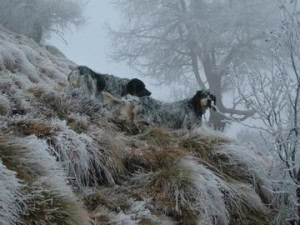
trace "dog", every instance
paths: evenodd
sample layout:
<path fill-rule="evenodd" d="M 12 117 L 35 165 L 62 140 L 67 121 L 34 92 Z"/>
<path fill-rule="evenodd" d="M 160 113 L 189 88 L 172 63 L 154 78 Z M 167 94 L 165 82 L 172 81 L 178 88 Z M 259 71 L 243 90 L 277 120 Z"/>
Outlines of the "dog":
<path fill-rule="evenodd" d="M 110 93 L 103 91 L 102 94 L 102 101 L 103 107 L 108 109 L 112 114 L 114 117 L 119 119 L 120 120 L 124 120 L 132 122 L 135 122 L 137 117 L 137 114 L 139 106 L 137 104 L 133 104 L 124 100 L 118 99 L 111 95 Z"/>
<path fill-rule="evenodd" d="M 135 96 L 139 97 L 150 96 L 151 92 L 147 90 L 144 83 L 140 80 L 136 78 L 133 79 L 121 78 L 111 75 L 97 73 L 85 66 L 77 66 L 68 76 L 68 82 L 72 88 L 82 88 L 85 93 L 90 96 L 94 96 L 97 98 L 99 97 L 101 92 L 105 91 L 109 93 L 115 97 L 120 98 L 129 94 Z"/>
<path fill-rule="evenodd" d="M 135 101 L 140 106 L 137 110 L 137 121 L 144 121 L 150 124 L 155 124 L 168 127 L 174 129 L 179 129 L 184 128 L 191 129 L 202 124 L 202 118 L 208 108 L 210 108 L 216 111 L 216 97 L 208 90 L 199 90 L 192 98 L 179 101 L 171 103 L 163 103 L 150 97 L 141 98 Z"/>

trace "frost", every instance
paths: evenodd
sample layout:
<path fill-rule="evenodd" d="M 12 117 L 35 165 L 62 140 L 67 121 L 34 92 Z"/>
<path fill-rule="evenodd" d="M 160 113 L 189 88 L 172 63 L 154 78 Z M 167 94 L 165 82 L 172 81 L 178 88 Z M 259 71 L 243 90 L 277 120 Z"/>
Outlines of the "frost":
<path fill-rule="evenodd" d="M 25 200 L 23 194 L 22 196 L 21 190 L 23 187 L 19 179 L 16 178 L 16 173 L 7 169 L 2 163 L 1 159 L 0 161 L 0 225 L 14 225 L 20 222 L 20 215 L 22 212 L 22 206 L 24 203 L 23 201 Z"/>
<path fill-rule="evenodd" d="M 259 190 L 266 187 L 264 168 L 259 168 L 260 156 L 249 148 L 239 145 L 222 133 L 214 131 L 207 126 L 188 132 L 181 130 L 169 130 L 145 124 L 133 123 L 115 119 L 113 113 L 98 101 L 83 95 L 83 90 L 68 88 L 67 76 L 75 65 L 54 48 L 41 46 L 23 36 L 12 33 L 0 26 L 0 125 L 1 135 L 8 135 L 0 138 L 0 162 L 0 225 L 11 225 L 20 223 L 20 215 L 25 218 L 27 214 L 34 219 L 37 213 L 41 218 L 27 223 L 46 224 L 46 220 L 53 217 L 59 219 L 58 224 L 89 224 L 89 214 L 95 224 L 129 225 L 142 224 L 156 224 L 173 225 L 179 223 L 206 225 L 216 224 L 229 225 L 237 217 L 245 220 L 247 224 L 255 213 L 264 218 L 269 215 L 261 200 Z M 129 103 L 136 103 L 138 98 L 127 96 L 123 99 Z M 277 183 L 280 189 L 286 188 L 293 190 L 294 186 Z M 282 207 L 282 219 L 288 212 L 287 208 Z M 83 197 L 85 206 L 80 200 Z M 133 135 L 131 129 L 138 134 Z M 267 190 L 273 190 L 268 185 Z"/>
<path fill-rule="evenodd" d="M 51 193 L 53 193 L 63 199 L 67 203 L 71 206 L 66 206 L 65 211 L 70 214 L 71 219 L 77 224 L 88 224 L 88 217 L 85 211 L 74 194 L 70 186 L 67 185 L 67 178 L 64 172 L 60 166 L 56 162 L 55 158 L 51 156 L 48 151 L 48 146 L 46 142 L 39 140 L 34 136 L 30 136 L 30 137 L 22 139 L 17 140 L 17 143 L 24 147 L 19 153 L 21 157 L 18 159 L 20 163 L 28 167 L 38 175 L 38 179 L 36 180 L 34 185 L 38 187 L 44 187 L 43 191 L 47 191 L 47 190 Z M 38 194 L 38 192 L 33 194 Z"/>
<path fill-rule="evenodd" d="M 72 130 L 68 128 L 65 122 L 57 121 L 53 121 L 52 125 L 56 127 L 60 130 L 59 134 L 53 138 L 52 143 L 51 151 L 58 160 L 66 170 L 68 175 L 73 179 L 75 184 L 82 189 L 82 188 L 91 184 L 97 185 L 98 181 L 105 180 L 110 184 L 114 184 L 115 182 L 113 177 L 111 173 L 105 165 L 104 156 L 98 148 L 94 142 L 92 138 L 84 134 L 78 134 Z"/>

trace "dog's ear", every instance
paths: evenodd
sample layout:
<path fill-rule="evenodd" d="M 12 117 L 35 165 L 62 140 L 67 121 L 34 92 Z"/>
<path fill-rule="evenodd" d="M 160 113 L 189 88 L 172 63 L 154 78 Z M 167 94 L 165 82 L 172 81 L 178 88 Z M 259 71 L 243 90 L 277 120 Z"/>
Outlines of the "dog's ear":
<path fill-rule="evenodd" d="M 195 95 L 192 97 L 191 102 L 196 114 L 198 114 L 196 115 L 202 114 L 202 107 L 200 103 L 202 96 L 203 98 L 204 93 L 201 89 L 200 91 L 197 91 Z"/>
<path fill-rule="evenodd" d="M 102 75 L 98 74 L 100 75 L 95 76 L 97 84 L 97 92 L 99 93 L 103 91 L 105 89 L 106 85 L 105 79 L 104 79 Z"/>
<path fill-rule="evenodd" d="M 210 94 L 210 97 L 214 103 L 215 106 L 217 102 L 216 97 L 216 96 L 212 94 Z"/>

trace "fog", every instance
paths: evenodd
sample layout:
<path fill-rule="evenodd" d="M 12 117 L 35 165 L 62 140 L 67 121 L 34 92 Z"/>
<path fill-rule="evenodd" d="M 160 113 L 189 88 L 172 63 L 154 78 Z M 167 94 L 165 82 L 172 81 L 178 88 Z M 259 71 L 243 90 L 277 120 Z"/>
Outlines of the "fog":
<path fill-rule="evenodd" d="M 98 72 L 112 74 L 121 77 L 133 78 L 136 77 L 142 79 L 152 92 L 152 97 L 165 101 L 170 101 L 170 89 L 165 86 L 157 86 L 157 81 L 147 78 L 142 77 L 130 68 L 124 63 L 118 63 L 111 60 L 108 55 L 110 53 L 111 49 L 109 36 L 105 24 L 109 24 L 114 27 L 119 27 L 121 18 L 118 12 L 109 1 L 89 0 L 84 13 L 87 18 L 87 24 L 78 29 L 71 32 L 66 32 L 63 39 L 57 35 L 53 35 L 49 42 L 53 45 L 57 46 L 67 57 L 79 65 L 86 65 Z"/>
<path fill-rule="evenodd" d="M 43 139 L 44 148 L 36 147 L 44 154 L 54 149 L 54 154 L 72 155 L 65 162 L 74 163 L 72 153 L 81 157 L 74 165 L 79 171 L 67 177 L 81 177 L 83 171 L 88 177 L 78 184 L 89 185 L 90 170 L 86 166 L 96 171 L 93 152 L 97 154 L 100 171 L 95 173 L 95 185 L 103 171 L 124 171 L 109 178 L 120 177 L 129 172 L 126 182 L 131 188 L 135 186 L 145 187 L 151 183 L 159 184 L 143 193 L 151 193 L 167 180 L 164 175 L 162 182 L 150 179 L 164 173 L 171 177 L 184 171 L 188 172 L 187 176 L 180 176 L 178 185 L 166 183 L 165 193 L 175 189 L 174 208 L 170 212 L 178 211 L 177 204 L 179 197 L 192 196 L 190 200 L 199 206 L 202 200 L 197 199 L 215 188 L 219 190 L 218 198 L 212 198 L 212 205 L 196 212 L 213 212 L 207 217 L 215 222 L 225 222 L 213 208 L 221 202 L 240 213 L 242 208 L 256 213 L 255 205 L 263 205 L 258 207 L 263 213 L 272 212 L 272 221 L 259 221 L 265 224 L 279 225 L 283 223 L 300 224 L 300 53 L 300 11 L 297 0 L 146 0 L 114 0 L 118 10 L 107 1 L 90 0 L 84 11 L 78 1 L 46 0 L 0 0 L 0 123 L 0 131 L 16 138 L 16 143 L 24 142 L 23 136 L 36 139 Z M 92 72 L 84 78 L 79 70 L 74 70 L 67 83 L 66 77 L 74 65 L 69 59 L 80 65 L 85 65 L 98 72 L 126 78 L 139 78 L 144 81 L 155 99 L 166 101 L 191 97 L 184 101 L 167 104 L 146 98 L 137 99 L 138 109 L 131 105 L 129 111 L 117 107 L 110 109 L 103 99 L 102 104 L 91 100 L 95 95 L 86 92 L 100 93 L 99 79 L 88 79 L 94 76 Z M 158 146 L 155 139 L 154 151 L 149 154 L 143 151 L 151 150 L 152 146 L 145 142 L 146 148 L 138 146 L 150 126 L 139 129 L 137 122 L 152 124 L 182 129 L 179 135 L 167 135 L 163 145 Z M 134 137 L 130 138 L 111 131 L 115 126 L 108 126 L 99 119 L 107 119 L 99 113 L 100 109 L 114 117 L 127 112 L 127 117 L 121 121 L 134 126 Z M 128 153 L 136 153 L 140 157 L 165 158 L 175 162 L 161 167 L 153 164 L 141 171 L 141 164 L 136 164 L 134 172 L 126 168 Z M 67 57 L 55 57 L 41 44 L 50 44 L 59 48 Z M 185 189 L 180 195 L 178 187 L 187 187 L 181 183 L 188 183 L 181 177 L 187 177 L 193 170 L 189 190 L 197 195 L 190 195 Z M 248 187 L 255 188 L 259 195 L 254 202 L 251 196 L 249 203 L 245 198 L 245 193 L 250 193 Z M 228 194 L 242 192 L 231 199 L 246 205 L 237 206 L 228 202 Z M 113 147 L 115 143 L 121 146 L 135 146 L 129 151 Z M 186 119 L 192 125 L 200 125 L 194 130 L 184 125 Z M 131 182 L 134 174 L 142 178 L 140 183 Z M 258 178 L 260 165 L 255 163 L 262 164 L 264 178 Z M 172 159 L 173 150 L 179 151 L 177 162 Z M 116 157 L 116 163 L 103 157 L 116 155 L 122 158 Z M 119 97 L 123 95 L 122 89 L 130 90 L 127 83 L 120 88 Z M 223 176 L 231 184 L 215 182 Z M 182 160 L 188 159 L 181 171 L 177 172 Z M 109 33 L 104 24 L 110 24 L 115 30 Z M 175 172 L 165 173 L 169 166 L 174 166 Z M 5 196 L 1 197 L 13 206 L 17 199 L 12 202 Z M 183 125 L 174 127 L 168 122 L 178 122 Z M 210 183 L 204 190 L 202 178 Z M 108 101 L 120 104 L 112 95 Z M 156 114 L 157 118 L 149 122 L 145 120 Z M 8 167 L 1 167 L 2 160 L 0 156 L 0 170 L 6 171 Z M 210 160 L 201 166 L 203 156 Z M 138 113 L 145 117 L 139 120 L 134 116 Z M 251 180 L 266 180 L 258 185 Z M 112 90 L 117 90 L 116 82 L 112 82 Z M 236 140 L 228 140 L 227 136 L 236 136 Z M 1 149 L 11 150 L 9 143 Z M 101 144 L 109 147 L 100 152 Z M 229 212 L 222 210 L 225 220 Z M 18 150 L 12 150 L 12 154 L 20 155 Z M 106 168 L 105 161 L 114 163 Z M 87 19 L 87 24 L 83 24 L 83 14 Z M 127 103 L 121 102 L 120 106 L 128 107 Z M 101 122 L 93 127 L 95 119 Z M 162 131 L 153 136 L 162 137 Z M 73 25 L 79 29 L 71 32 Z M 180 138 L 187 143 L 188 149 L 184 145 Z M 120 184 L 113 181 L 104 184 Z M 10 196 L 18 196 L 13 190 Z M 211 166 L 217 167 L 207 173 Z M 5 160 L 7 151 L 2 151 Z M 169 85 L 158 86 L 158 82 Z M 25 158 L 38 152 L 31 152 Z M 194 160 L 198 153 L 201 158 Z M 141 158 L 144 163 L 149 158 Z M 72 167 L 66 171 L 76 171 Z M 25 163 L 16 161 L 20 166 Z M 210 107 L 216 110 L 206 111 Z M 61 134 L 52 134 L 52 130 Z M 226 224 L 236 222 L 228 220 Z M 219 143 L 217 136 L 222 136 Z M 113 154 L 105 154 L 112 150 Z M 17 178 L 13 172 L 11 177 Z M 247 129 L 240 133 L 241 128 Z M 38 119 L 38 126 L 34 125 Z M 3 190 L 10 190 L 8 186 Z"/>
<path fill-rule="evenodd" d="M 46 41 L 53 45 L 57 46 L 67 57 L 79 65 L 86 65 L 98 72 L 112 74 L 121 77 L 133 78 L 136 77 L 142 79 L 152 92 L 152 97 L 164 101 L 170 101 L 174 100 L 170 86 L 164 85 L 158 85 L 156 80 L 141 76 L 127 65 L 122 62 L 114 62 L 109 56 L 110 51 L 111 53 L 112 47 L 110 41 L 111 36 L 109 36 L 106 23 L 115 28 L 119 27 L 121 23 L 121 16 L 113 4 L 108 1 L 89 0 L 84 13 L 87 19 L 87 23 L 76 30 L 65 32 L 63 38 L 54 34 L 51 39 Z M 232 124 L 228 127 L 227 134 L 231 136 L 236 136 L 237 132 L 243 127 L 237 124 Z M 204 116 L 208 121 L 209 114 Z M 230 99 L 223 101 L 229 103 L 230 103 Z"/>

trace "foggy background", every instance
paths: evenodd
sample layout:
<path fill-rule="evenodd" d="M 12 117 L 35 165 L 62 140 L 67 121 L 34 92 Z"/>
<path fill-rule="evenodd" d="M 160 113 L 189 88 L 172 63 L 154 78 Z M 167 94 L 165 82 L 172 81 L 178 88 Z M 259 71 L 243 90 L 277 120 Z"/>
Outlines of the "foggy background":
<path fill-rule="evenodd" d="M 98 72 L 111 74 L 120 77 L 132 78 L 137 77 L 144 81 L 145 84 L 152 93 L 152 97 L 164 101 L 170 101 L 170 88 L 163 86 L 159 86 L 155 85 L 157 82 L 149 78 L 142 77 L 132 70 L 124 63 L 117 63 L 110 60 L 108 54 L 110 51 L 110 43 L 107 29 L 105 27 L 105 23 L 109 24 L 113 27 L 117 27 L 120 23 L 121 18 L 118 11 L 114 7 L 114 6 L 107 1 L 89 0 L 84 11 L 84 14 L 87 18 L 87 24 L 77 30 L 70 32 L 66 31 L 64 35 L 65 41 L 57 35 L 53 35 L 51 39 L 46 41 L 57 47 L 70 59 L 79 65 L 85 65 Z"/>
<path fill-rule="evenodd" d="M 64 35 L 64 40 L 57 35 L 53 35 L 51 39 L 46 41 L 57 47 L 70 59 L 79 65 L 85 65 L 98 72 L 111 74 L 120 77 L 132 78 L 136 77 L 142 79 L 152 93 L 152 97 L 159 100 L 169 102 L 174 100 L 171 96 L 171 86 L 162 85 L 158 86 L 156 80 L 146 77 L 142 77 L 123 62 L 117 63 L 110 59 L 108 55 L 111 50 L 109 35 L 105 25 L 107 23 L 115 28 L 120 25 L 121 17 L 118 11 L 113 7 L 115 6 L 107 1 L 89 0 L 84 13 L 87 19 L 87 24 L 74 31 L 66 31 Z M 233 123 L 227 126 L 227 135 L 235 137 L 241 128 L 244 128 L 239 124 Z M 204 116 L 206 121 L 210 117 L 208 112 Z"/>

